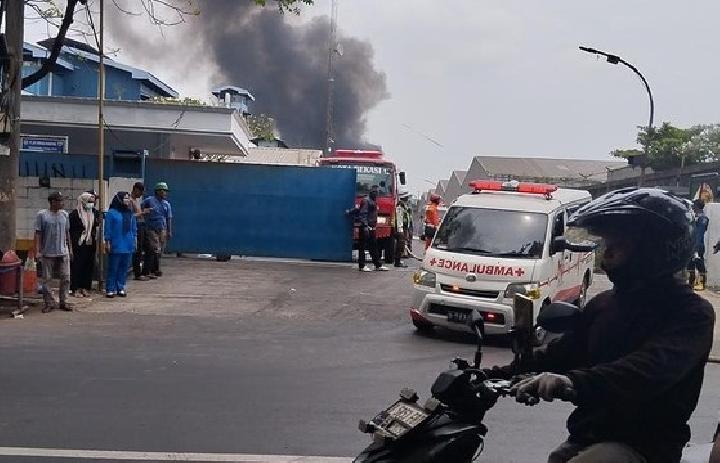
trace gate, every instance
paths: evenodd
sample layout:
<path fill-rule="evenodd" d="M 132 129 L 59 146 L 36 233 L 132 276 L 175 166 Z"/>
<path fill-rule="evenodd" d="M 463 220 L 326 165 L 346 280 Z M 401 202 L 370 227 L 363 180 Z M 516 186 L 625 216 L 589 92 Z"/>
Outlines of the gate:
<path fill-rule="evenodd" d="M 159 181 L 167 182 L 170 189 L 169 199 L 172 204 L 174 236 L 168 244 L 168 252 L 223 254 L 339 261 L 350 261 L 352 253 L 352 221 L 346 217 L 345 210 L 354 206 L 356 173 L 353 169 L 340 169 L 148 159 L 146 176 L 146 194 L 152 194 L 153 185 Z"/>

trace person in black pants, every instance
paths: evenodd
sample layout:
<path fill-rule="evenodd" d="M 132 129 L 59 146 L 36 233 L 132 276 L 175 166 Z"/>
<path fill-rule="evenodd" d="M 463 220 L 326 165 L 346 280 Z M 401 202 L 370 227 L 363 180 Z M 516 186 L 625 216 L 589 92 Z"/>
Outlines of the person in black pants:
<path fill-rule="evenodd" d="M 133 203 L 133 212 L 135 216 L 137 225 L 137 242 L 135 252 L 133 253 L 132 260 L 134 279 L 140 281 L 145 281 L 149 280 L 149 276 L 143 275 L 142 269 L 143 253 L 145 246 L 145 223 L 144 216 L 146 212 L 142 208 L 142 204 L 145 188 L 143 182 L 136 182 L 133 187 L 131 194 L 131 198 Z"/>
<path fill-rule="evenodd" d="M 380 260 L 379 251 L 376 237 L 377 215 L 378 217 L 376 200 L 378 193 L 378 186 L 373 186 L 367 197 L 363 199 L 359 205 L 346 212 L 355 217 L 359 224 L 358 257 L 359 270 L 362 272 L 368 272 L 373 271 L 366 264 L 365 250 L 368 249 L 376 271 L 388 271 L 387 267 L 383 266 Z"/>
<path fill-rule="evenodd" d="M 95 269 L 95 260 L 97 244 L 97 229 L 101 220 L 99 212 L 94 206 L 96 198 L 94 192 L 85 192 L 78 197 L 76 209 L 72 210 L 69 215 L 69 233 L 74 257 L 71 263 L 70 275 L 71 273 L 70 293 L 77 297 L 89 297 Z"/>

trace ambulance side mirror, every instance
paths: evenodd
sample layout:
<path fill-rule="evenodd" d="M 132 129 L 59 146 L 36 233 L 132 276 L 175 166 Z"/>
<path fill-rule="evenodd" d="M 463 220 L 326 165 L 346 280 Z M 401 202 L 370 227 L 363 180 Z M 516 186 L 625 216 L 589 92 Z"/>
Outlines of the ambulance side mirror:
<path fill-rule="evenodd" d="M 404 186 L 406 185 L 406 173 L 404 172 L 399 172 L 398 177 L 399 175 L 399 180 L 401 185 Z"/>

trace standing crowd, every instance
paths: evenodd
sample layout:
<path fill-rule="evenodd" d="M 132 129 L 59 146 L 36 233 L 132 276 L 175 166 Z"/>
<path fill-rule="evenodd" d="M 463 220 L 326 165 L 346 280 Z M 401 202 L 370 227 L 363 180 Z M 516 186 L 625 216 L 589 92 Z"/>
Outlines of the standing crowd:
<path fill-rule="evenodd" d="M 98 251 L 107 254 L 107 263 L 105 271 L 105 294 L 106 298 L 127 297 L 127 275 L 131 265 L 135 281 L 147 281 L 162 276 L 160 261 L 168 240 L 172 238 L 172 207 L 167 199 L 169 190 L 165 181 L 155 184 L 154 195 L 146 197 L 144 183 L 136 182 L 131 192 L 119 191 L 114 195 L 107 212 L 103 215 L 95 206 L 99 198 L 95 191 L 86 191 L 77 198 L 76 207 L 69 212 L 64 209 L 66 197 L 59 192 L 53 192 L 48 197 L 49 207 L 38 212 L 36 219 L 33 253 L 38 262 L 39 291 L 43 294 L 44 306 L 42 311 L 46 313 L 56 308 L 67 311 L 74 310 L 67 300 L 69 295 L 76 297 L 89 297 L 93 280 L 99 277 L 96 261 Z M 54 278 L 59 280 L 58 300 L 56 300 L 50 285 Z M 103 226 L 103 235 L 101 244 L 99 233 L 101 222 Z"/>

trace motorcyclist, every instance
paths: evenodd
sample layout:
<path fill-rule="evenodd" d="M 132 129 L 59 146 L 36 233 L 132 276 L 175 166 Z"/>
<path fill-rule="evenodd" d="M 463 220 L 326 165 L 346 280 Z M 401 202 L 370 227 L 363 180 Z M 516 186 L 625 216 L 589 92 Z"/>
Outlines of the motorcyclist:
<path fill-rule="evenodd" d="M 614 287 L 590 300 L 579 318 L 575 329 L 552 343 L 529 363 L 493 369 L 493 373 L 546 372 L 519 382 L 515 387 L 518 401 L 525 401 L 532 395 L 548 401 L 558 398 L 570 398 L 576 406 L 567 423 L 569 438 L 549 456 L 548 463 L 629 462 L 675 463 L 680 461 L 682 449 L 690 436 L 688 421 L 697 404 L 703 379 L 704 367 L 712 345 L 714 314 L 712 306 L 694 292 L 677 274 L 688 264 L 693 248 L 693 227 L 690 206 L 672 194 L 661 190 L 628 188 L 611 192 L 584 206 L 571 217 L 570 224 L 579 227 L 600 238 L 601 265 Z"/>

